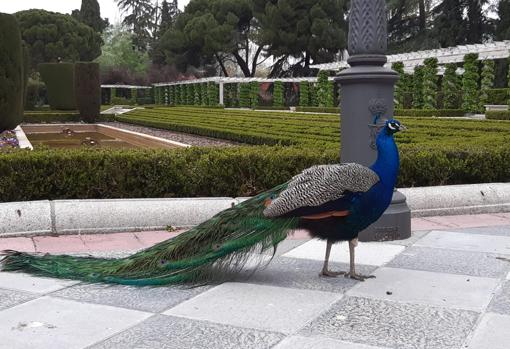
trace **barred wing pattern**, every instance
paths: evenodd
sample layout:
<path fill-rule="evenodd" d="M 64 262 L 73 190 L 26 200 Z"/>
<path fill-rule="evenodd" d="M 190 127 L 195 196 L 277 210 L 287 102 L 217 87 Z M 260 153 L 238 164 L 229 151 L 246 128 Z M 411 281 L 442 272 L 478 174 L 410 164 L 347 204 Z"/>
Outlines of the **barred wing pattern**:
<path fill-rule="evenodd" d="M 345 192 L 366 192 L 375 184 L 380 180 L 378 175 L 371 169 L 362 165 L 354 163 L 345 163 L 347 164 L 329 165 L 321 165 L 312 167 L 304 171 L 300 174 L 292 178 L 287 187 L 263 212 L 264 216 L 272 218 L 282 216 L 299 208 L 306 207 L 315 207 L 340 198 L 344 196 Z"/>

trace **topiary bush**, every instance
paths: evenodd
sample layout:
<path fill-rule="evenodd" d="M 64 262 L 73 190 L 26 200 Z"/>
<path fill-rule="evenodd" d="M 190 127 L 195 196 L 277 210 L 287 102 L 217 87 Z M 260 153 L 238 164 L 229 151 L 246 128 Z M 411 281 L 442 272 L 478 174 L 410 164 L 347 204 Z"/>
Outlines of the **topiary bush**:
<path fill-rule="evenodd" d="M 253 81 L 249 83 L 250 87 L 250 107 L 252 108 L 256 108 L 259 104 L 260 89 L 260 85 L 259 82 Z"/>
<path fill-rule="evenodd" d="M 478 82 L 479 78 L 478 55 L 476 54 L 467 54 L 464 58 L 464 69 L 465 71 L 463 75 L 462 84 L 463 99 L 462 108 L 467 112 L 471 113 L 475 113 L 479 111 L 479 97 Z"/>
<path fill-rule="evenodd" d="M 428 58 L 424 60 L 423 83 L 423 109 L 427 110 L 431 110 L 436 109 L 437 105 L 436 104 L 438 85 L 438 78 L 437 74 L 438 70 L 438 62 L 437 58 Z"/>
<path fill-rule="evenodd" d="M 208 102 L 208 106 L 217 106 L 219 103 L 219 87 L 216 83 L 211 81 L 212 82 L 208 82 L 207 88 Z"/>
<path fill-rule="evenodd" d="M 247 83 L 241 83 L 240 86 L 240 107 L 245 108 L 249 108 L 251 104 L 250 101 L 250 85 Z"/>
<path fill-rule="evenodd" d="M 412 105 L 414 109 L 423 109 L 423 85 L 424 71 L 424 67 L 422 66 L 416 66 L 415 69 L 413 77 L 413 100 Z"/>
<path fill-rule="evenodd" d="M 495 74 L 495 63 L 492 59 L 483 61 L 483 66 L 481 76 L 480 100 L 479 111 L 485 111 L 485 105 L 489 104 L 489 92 L 492 88 L 494 84 Z"/>
<path fill-rule="evenodd" d="M 48 101 L 52 109 L 63 110 L 72 110 L 76 109 L 76 102 L 74 76 L 75 68 L 73 63 L 44 63 L 37 66 L 42 78 L 46 85 L 48 93 Z M 115 90 L 112 89 L 112 95 L 115 96 Z"/>
<path fill-rule="evenodd" d="M 79 62 L 75 64 L 75 78 L 76 104 L 78 108 L 81 119 L 88 123 L 94 123 L 100 114 L 101 100 L 100 71 L 98 63 L 88 62 Z M 136 89 L 135 91 L 135 101 L 136 99 Z M 133 89 L 131 93 L 133 94 Z"/>
<path fill-rule="evenodd" d="M 317 90 L 317 99 L 319 107 L 333 107 L 333 101 L 332 103 L 333 95 L 332 97 L 333 92 L 330 84 L 328 78 L 328 73 L 325 71 L 320 71 L 318 75 Z"/>
<path fill-rule="evenodd" d="M 274 81 L 273 92 L 273 106 L 278 107 L 283 107 L 284 105 L 283 87 L 283 83 L 280 81 L 276 81 L 275 83 Z"/>
<path fill-rule="evenodd" d="M 309 107 L 311 106 L 310 95 L 310 83 L 307 81 L 301 81 L 299 85 L 300 92 L 299 97 L 299 106 L 302 107 Z"/>
<path fill-rule="evenodd" d="M 4 131 L 16 128 L 21 122 L 23 118 L 24 98 L 24 86 L 23 55 L 22 44 L 20 31 L 15 17 L 11 15 L 0 13 L 0 110 L 0 133 Z"/>
<path fill-rule="evenodd" d="M 442 84 L 443 102 L 443 107 L 446 109 L 455 109 L 460 107 L 459 98 L 460 80 L 456 73 L 457 69 L 457 65 L 455 63 L 445 64 L 445 71 Z"/>
<path fill-rule="evenodd" d="M 395 87 L 395 96 L 394 100 L 395 104 L 395 108 L 402 108 L 404 104 L 404 73 L 405 75 L 404 68 L 404 64 L 401 62 L 396 62 L 392 64 L 392 69 L 399 74 L 399 80 L 396 82 Z"/>

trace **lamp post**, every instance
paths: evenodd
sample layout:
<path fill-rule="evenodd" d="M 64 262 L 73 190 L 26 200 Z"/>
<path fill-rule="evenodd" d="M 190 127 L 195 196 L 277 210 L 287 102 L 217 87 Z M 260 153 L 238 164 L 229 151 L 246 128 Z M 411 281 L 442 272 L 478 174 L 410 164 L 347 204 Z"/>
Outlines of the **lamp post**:
<path fill-rule="evenodd" d="M 341 85 L 341 137 L 342 141 L 341 154 L 341 162 L 356 162 L 367 166 L 373 163 L 377 155 L 375 144 L 376 128 L 375 124 L 386 119 L 392 118 L 394 110 L 394 86 L 399 77 L 397 73 L 390 69 L 383 67 L 387 61 L 386 55 L 387 45 L 387 13 L 385 0 L 351 0 L 351 6 L 349 18 L 348 50 L 349 54 L 348 62 L 351 67 L 341 72 L 335 80 Z M 410 210 L 406 203 L 406 198 L 402 193 L 395 191 L 391 205 L 382 217 L 358 236 L 361 241 L 374 241 L 395 240 L 408 238 L 411 234 Z"/>

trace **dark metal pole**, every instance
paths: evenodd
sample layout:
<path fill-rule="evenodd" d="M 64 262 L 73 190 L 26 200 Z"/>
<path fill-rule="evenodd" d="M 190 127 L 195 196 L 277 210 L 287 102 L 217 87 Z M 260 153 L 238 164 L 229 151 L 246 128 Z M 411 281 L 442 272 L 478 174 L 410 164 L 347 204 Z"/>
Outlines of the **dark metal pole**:
<path fill-rule="evenodd" d="M 384 67 L 387 60 L 386 56 L 387 44 L 387 16 L 385 0 L 351 0 L 351 7 L 349 17 L 349 28 L 348 45 L 349 57 L 348 62 L 351 67 L 341 72 L 335 80 L 341 85 L 341 161 L 360 163 L 367 166 L 372 164 L 377 155 L 374 143 L 376 130 L 373 122 L 392 118 L 394 110 L 394 86 L 398 78 L 398 74 L 392 70 Z M 360 241 L 376 241 L 405 239 L 411 235 L 411 229 L 410 212 L 404 195 L 396 191 L 393 197 L 392 204 L 379 220 L 359 235 Z"/>

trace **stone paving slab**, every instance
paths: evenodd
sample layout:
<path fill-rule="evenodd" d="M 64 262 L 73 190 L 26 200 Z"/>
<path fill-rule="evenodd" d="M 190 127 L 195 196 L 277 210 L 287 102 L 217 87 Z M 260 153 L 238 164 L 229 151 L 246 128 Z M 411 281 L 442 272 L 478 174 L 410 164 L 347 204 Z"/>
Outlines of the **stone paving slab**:
<path fill-rule="evenodd" d="M 508 349 L 510 341 L 510 316 L 501 315 L 499 314 L 487 313 L 482 319 L 469 345 L 469 349 Z"/>
<path fill-rule="evenodd" d="M 132 326 L 148 318 L 150 314 L 136 311 L 76 302 L 48 297 L 42 297 L 2 311 L 0 325 L 0 336 L 2 345 L 9 344 L 3 348 L 51 349 L 58 348 L 74 349 L 72 348 L 84 348 Z"/>
<path fill-rule="evenodd" d="M 432 231 L 423 238 L 418 241 L 415 245 L 418 246 L 449 249 L 452 250 L 459 250 L 476 252 L 480 252 L 500 254 L 510 254 L 510 237 L 496 236 L 481 235 L 458 232 Z"/>
<path fill-rule="evenodd" d="M 37 295 L 16 291 L 8 290 L 4 290 L 0 289 L 0 310 L 2 310 L 27 301 L 37 298 Z"/>
<path fill-rule="evenodd" d="M 345 297 L 317 319 L 313 321 L 300 332 L 301 336 L 320 335 L 340 340 L 376 346 L 385 346 L 393 348 L 412 348 L 445 349 L 460 348 L 467 337 L 479 316 L 476 312 L 395 302 L 356 297 Z"/>
<path fill-rule="evenodd" d="M 301 290 L 243 283 L 225 283 L 210 290 L 165 312 L 164 314 L 214 322 L 228 325 L 246 327 L 262 330 L 267 330 L 285 333 L 292 333 L 300 328 L 324 311 L 334 302 L 342 297 L 342 294 L 317 291 Z"/>
<path fill-rule="evenodd" d="M 209 286 L 192 288 L 188 287 L 137 287 L 117 285 L 93 284 L 81 284 L 52 293 L 52 295 L 75 300 L 82 302 L 87 302 L 106 305 L 143 311 L 155 313 L 161 312 L 170 308 L 205 291 L 210 288 Z"/>
<path fill-rule="evenodd" d="M 404 246 L 376 242 L 368 243 L 364 243 L 360 242 L 356 250 L 356 257 L 359 264 L 378 266 L 380 266 L 388 262 L 405 249 Z M 312 240 L 283 255 L 286 257 L 308 259 L 323 261 L 326 248 L 326 242 L 319 240 Z M 349 263 L 349 251 L 347 241 L 333 245 L 329 261 L 343 263 Z"/>
<path fill-rule="evenodd" d="M 274 349 L 386 349 L 388 348 L 370 346 L 362 344 L 355 343 L 336 340 L 329 338 L 322 337 L 316 336 L 312 337 L 294 336 L 290 336 L 278 344 Z"/>
<path fill-rule="evenodd" d="M 463 275 L 458 275 L 392 268 L 380 268 L 374 274 L 376 278 L 363 283 L 358 283 L 354 288 L 347 292 L 347 295 L 388 300 L 435 306 L 442 306 L 457 309 L 471 310 L 481 312 L 490 302 L 492 295 L 499 283 L 497 279 L 474 277 L 467 277 Z"/>
<path fill-rule="evenodd" d="M 47 294 L 76 284 L 79 282 L 74 281 L 40 277 L 36 277 L 21 273 L 12 273 L 0 272 L 0 288 L 34 293 L 39 294 Z"/>
<path fill-rule="evenodd" d="M 284 338 L 284 334 L 266 331 L 261 331 L 207 322 L 185 319 L 171 316 L 157 315 L 140 324 L 89 349 L 124 349 L 128 348 L 145 349 L 209 349 L 261 349 L 270 348 Z"/>
<path fill-rule="evenodd" d="M 483 227 L 466 228 L 451 230 L 449 231 L 456 231 L 464 233 L 478 234 L 485 235 L 494 235 L 510 237 L 510 226 L 506 225 L 506 226 Z"/>
<path fill-rule="evenodd" d="M 470 252 L 424 247 L 410 247 L 386 265 L 390 267 L 411 269 L 453 274 L 499 278 L 504 277 L 510 270 L 510 263 L 497 259 L 498 255 L 475 252 Z"/>
<path fill-rule="evenodd" d="M 510 281 L 506 281 L 497 292 L 489 306 L 488 311 L 501 314 L 508 315 L 510 316 Z M 509 330 L 510 332 L 510 327 Z"/>

